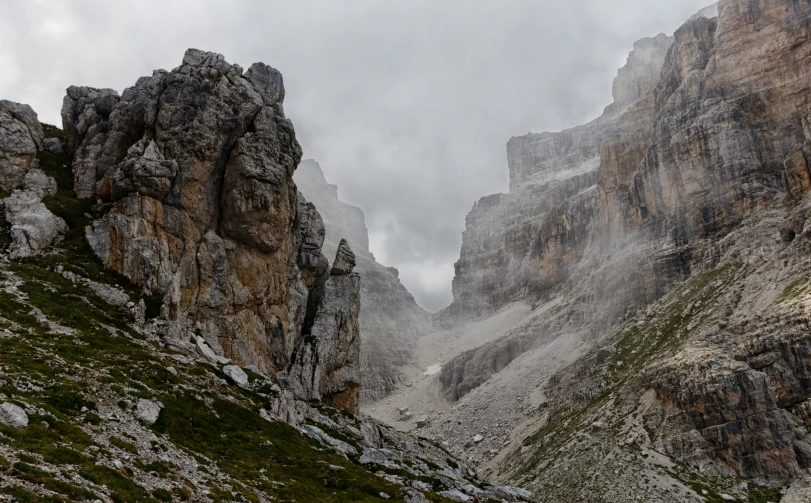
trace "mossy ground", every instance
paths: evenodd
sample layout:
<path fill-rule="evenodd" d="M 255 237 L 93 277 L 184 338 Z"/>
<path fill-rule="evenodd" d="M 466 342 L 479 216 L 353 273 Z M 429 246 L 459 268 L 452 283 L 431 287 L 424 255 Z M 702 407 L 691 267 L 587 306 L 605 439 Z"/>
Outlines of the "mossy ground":
<path fill-rule="evenodd" d="M 286 424 L 260 419 L 259 409 L 267 405 L 267 396 L 224 384 L 219 370 L 204 364 L 183 364 L 133 328 L 127 312 L 104 303 L 82 284 L 74 284 L 53 270 L 57 264 L 96 281 L 120 285 L 136 299 L 139 291 L 124 278 L 105 271 L 84 242 L 84 228 L 90 221 L 91 207 L 73 196 L 68 155 L 47 153 L 40 157 L 42 168 L 58 180 L 60 192 L 45 201 L 51 210 L 66 219 L 71 229 L 61 248 L 49 254 L 19 262 L 0 262 L 0 395 L 28 409 L 30 422 L 25 430 L 0 426 L 0 492 L 20 502 L 59 502 L 92 500 L 104 493 L 117 503 L 149 503 L 161 501 L 186 501 L 205 490 L 213 502 L 239 501 L 253 502 L 271 498 L 279 502 L 383 502 L 382 492 L 399 499 L 400 490 L 363 467 L 323 447 Z M 110 417 L 111 411 L 130 416 L 131 406 L 140 398 L 160 400 L 165 406 L 157 423 L 148 429 L 138 425 L 123 434 L 112 434 L 121 429 Z M 179 466 L 159 459 L 157 454 L 173 450 L 200 463 L 193 478 Z M 137 436 L 153 435 L 149 450 L 134 440 Z M 112 459 L 125 459 L 129 458 L 122 470 L 112 469 Z M 176 367 L 179 377 L 167 371 L 168 366 Z M 445 501 L 431 493 L 431 501 Z M 46 126 L 49 135 L 61 134 Z"/>

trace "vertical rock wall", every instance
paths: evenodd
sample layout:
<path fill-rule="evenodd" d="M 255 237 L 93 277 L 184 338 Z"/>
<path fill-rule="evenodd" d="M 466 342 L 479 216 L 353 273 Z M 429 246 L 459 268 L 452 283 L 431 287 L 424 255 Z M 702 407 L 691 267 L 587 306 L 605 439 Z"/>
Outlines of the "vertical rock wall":
<path fill-rule="evenodd" d="M 323 223 L 317 212 L 298 192 L 292 177 L 302 155 L 292 125 L 283 112 L 284 87 L 280 72 L 259 62 L 246 71 L 217 54 L 189 49 L 180 66 L 170 72 L 158 70 L 118 96 L 113 91 L 71 87 L 63 103 L 63 122 L 75 154 L 73 167 L 77 196 L 100 200 L 94 209 L 98 217 L 86 233 L 90 245 L 106 266 L 126 276 L 149 293 L 164 295 L 162 315 L 167 321 L 166 340 L 183 341 L 199 333 L 218 352 L 245 366 L 252 365 L 271 375 L 288 371 L 299 398 L 333 403 L 356 411 L 359 391 L 357 319 L 359 279 L 348 271 L 338 279 L 327 271 L 327 260 L 320 253 L 324 237 Z M 340 317 L 340 322 L 325 322 L 325 317 Z"/>
<path fill-rule="evenodd" d="M 399 368 L 414 361 L 414 353 L 418 337 L 426 333 L 430 327 L 429 314 L 422 309 L 400 281 L 397 269 L 379 264 L 368 250 L 369 240 L 363 213 L 360 209 L 342 202 L 338 199 L 337 186 L 328 183 L 318 163 L 311 160 L 303 160 L 296 172 L 295 180 L 301 191 L 316 207 L 323 216 L 326 233 L 324 244 L 325 253 L 331 256 L 342 238 L 346 238 L 356 255 L 356 269 L 361 275 L 361 303 L 359 321 L 361 341 L 361 400 L 375 400 L 387 396 L 400 386 L 402 377 Z"/>

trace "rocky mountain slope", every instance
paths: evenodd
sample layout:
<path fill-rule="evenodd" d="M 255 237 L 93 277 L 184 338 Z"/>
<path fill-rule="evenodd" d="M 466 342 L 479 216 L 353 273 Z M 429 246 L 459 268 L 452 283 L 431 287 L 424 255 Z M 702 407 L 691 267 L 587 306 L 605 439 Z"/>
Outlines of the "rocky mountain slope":
<path fill-rule="evenodd" d="M 369 239 L 362 210 L 338 200 L 337 187 L 328 183 L 319 164 L 312 160 L 303 160 L 297 169 L 294 178 L 301 192 L 316 208 L 323 217 L 326 233 L 323 248 L 327 255 L 336 250 L 341 239 L 346 238 L 356 256 L 356 271 L 360 273 L 361 282 L 359 326 L 362 343 L 360 365 L 361 381 L 360 398 L 362 402 L 384 398 L 404 384 L 404 377 L 400 367 L 413 363 L 418 338 L 429 331 L 431 323 L 430 315 L 419 306 L 413 297 L 400 282 L 397 268 L 381 266 L 369 250 Z"/>
<path fill-rule="evenodd" d="M 423 386 L 443 395 L 424 409 L 407 395 L 392 398 L 392 407 L 411 406 L 417 414 L 435 412 L 423 431 L 492 475 L 533 490 L 537 501 L 808 501 L 808 445 L 809 355 L 807 333 L 809 251 L 807 243 L 809 108 L 811 93 L 811 3 L 786 0 L 724 0 L 691 19 L 673 35 L 640 41 L 614 83 L 615 101 L 596 122 L 567 131 L 515 138 L 509 141 L 510 193 L 482 198 L 468 217 L 454 284 L 454 304 L 438 318 L 445 327 L 476 325 L 529 305 L 490 341 L 467 350 L 445 364 L 435 381 Z"/>
<path fill-rule="evenodd" d="M 29 106 L 0 101 L 0 178 L 4 183 L 0 206 L 0 499 L 23 502 L 101 501 L 107 503 L 173 501 L 226 502 L 329 501 L 523 501 L 531 496 L 526 490 L 485 484 L 467 464 L 435 443 L 401 433 L 357 412 L 361 371 L 359 325 L 361 279 L 354 270 L 356 257 L 344 239 L 335 244 L 332 264 L 321 252 L 326 232 L 320 214 L 298 191 L 292 177 L 302 155 L 292 125 L 283 113 L 284 88 L 280 72 L 259 62 L 246 71 L 217 54 L 191 49 L 174 71 L 156 71 L 119 95 L 114 90 L 69 87 L 62 111 L 64 130 L 40 124 Z"/>

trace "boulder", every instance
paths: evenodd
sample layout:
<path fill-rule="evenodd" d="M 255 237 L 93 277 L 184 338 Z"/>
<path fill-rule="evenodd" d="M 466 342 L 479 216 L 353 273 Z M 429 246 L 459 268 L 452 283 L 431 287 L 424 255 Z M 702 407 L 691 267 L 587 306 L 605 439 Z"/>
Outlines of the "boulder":
<path fill-rule="evenodd" d="M 249 386 L 249 379 L 247 374 L 243 370 L 243 369 L 235 365 L 226 365 L 222 369 L 226 376 L 235 384 L 240 387 L 244 388 Z"/>
<path fill-rule="evenodd" d="M 147 425 L 152 425 L 156 423 L 159 418 L 162 407 L 159 403 L 151 400 L 139 399 L 136 405 L 135 415 L 138 420 Z"/>
<path fill-rule="evenodd" d="M 29 420 L 25 410 L 15 404 L 7 402 L 0 404 L 0 424 L 1 424 L 15 428 L 27 428 Z"/>
<path fill-rule="evenodd" d="M 333 447 L 337 451 L 345 456 L 357 456 L 358 454 L 357 449 L 347 443 L 327 435 L 324 431 L 317 427 L 312 425 L 303 425 L 302 428 L 305 434 L 317 439 L 326 445 Z"/>
<path fill-rule="evenodd" d="M 64 153 L 64 147 L 62 141 L 58 138 L 45 138 L 43 142 L 43 147 L 45 151 L 59 154 Z"/>
<path fill-rule="evenodd" d="M 53 177 L 47 175 L 39 169 L 34 168 L 28 171 L 25 176 L 23 182 L 23 186 L 24 190 L 36 193 L 40 199 L 53 195 L 57 193 L 57 184 Z"/>
<path fill-rule="evenodd" d="M 11 235 L 13 242 L 9 250 L 11 258 L 23 258 L 37 254 L 59 240 L 68 231 L 68 227 L 63 219 L 54 215 L 42 202 L 36 192 L 15 190 L 11 195 L 2 201 L 6 220 L 11 227 Z"/>

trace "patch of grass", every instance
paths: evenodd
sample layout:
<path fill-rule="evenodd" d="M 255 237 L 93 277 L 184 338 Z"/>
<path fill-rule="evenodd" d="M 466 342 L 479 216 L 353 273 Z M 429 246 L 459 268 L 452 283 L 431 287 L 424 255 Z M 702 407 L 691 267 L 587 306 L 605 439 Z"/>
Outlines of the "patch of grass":
<path fill-rule="evenodd" d="M 287 424 L 258 420 L 257 413 L 239 404 L 215 398 L 211 408 L 188 393 L 160 398 L 166 406 L 154 428 L 157 433 L 164 434 L 177 445 L 217 461 L 219 468 L 237 480 L 274 495 L 281 501 L 355 502 L 380 501 L 379 493 L 397 494 L 397 489 L 369 472 L 331 452 L 317 450 L 318 445 Z M 345 471 L 331 472 L 328 464 L 343 466 Z M 284 482 L 284 487 L 275 487 L 266 479 Z"/>
<path fill-rule="evenodd" d="M 85 489 L 57 479 L 54 475 L 35 466 L 22 462 L 18 462 L 13 465 L 16 478 L 40 485 L 49 490 L 63 495 L 73 500 L 92 500 L 96 498 L 95 494 Z"/>
<path fill-rule="evenodd" d="M 56 126 L 42 122 L 42 126 L 45 138 L 58 138 L 64 140 L 66 136 L 65 132 Z"/>
<path fill-rule="evenodd" d="M 152 495 L 158 500 L 167 502 L 172 501 L 173 497 L 172 498 L 172 493 L 165 489 L 161 488 L 157 488 L 152 491 Z"/>
<path fill-rule="evenodd" d="M 46 496 L 42 497 L 29 492 L 23 488 L 18 486 L 14 486 L 10 487 L 6 487 L 0 488 L 0 492 L 11 496 L 17 503 L 65 503 L 65 500 L 56 496 Z"/>
<path fill-rule="evenodd" d="M 107 487 L 111 492 L 111 499 L 116 503 L 155 503 L 157 500 L 147 495 L 145 489 L 119 472 L 104 466 L 96 465 L 86 465 L 79 472 L 80 476 L 98 485 Z"/>
<path fill-rule="evenodd" d="M 688 486 L 697 494 L 702 496 L 707 503 L 722 503 L 726 501 L 719 495 L 735 492 L 731 489 L 745 480 L 733 477 L 709 477 L 701 474 L 683 464 L 677 463 L 673 469 L 667 470 L 668 474 Z M 749 503 L 776 503 L 782 500 L 781 490 L 758 485 L 751 482 L 747 482 L 746 499 Z"/>
<path fill-rule="evenodd" d="M 138 448 L 133 444 L 117 437 L 112 436 L 108 439 L 112 445 L 119 448 L 132 454 L 138 454 Z"/>

